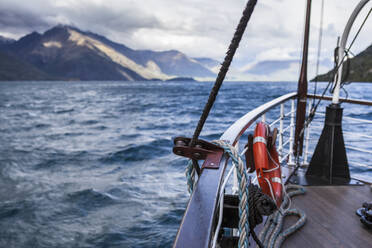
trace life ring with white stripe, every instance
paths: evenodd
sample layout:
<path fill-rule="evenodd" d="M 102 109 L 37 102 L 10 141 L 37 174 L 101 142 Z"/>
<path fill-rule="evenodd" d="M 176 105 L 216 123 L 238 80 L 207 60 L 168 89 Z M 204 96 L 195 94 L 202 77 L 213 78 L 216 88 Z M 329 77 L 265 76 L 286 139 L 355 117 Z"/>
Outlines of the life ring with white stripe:
<path fill-rule="evenodd" d="M 254 160 L 258 181 L 263 193 L 264 193 L 271 197 L 276 203 L 278 208 L 279 208 L 283 199 L 283 188 L 281 176 L 281 170 L 275 144 L 268 146 L 268 138 L 270 134 L 270 130 L 268 125 L 263 122 L 258 122 L 254 132 L 253 148 L 253 152 Z"/>

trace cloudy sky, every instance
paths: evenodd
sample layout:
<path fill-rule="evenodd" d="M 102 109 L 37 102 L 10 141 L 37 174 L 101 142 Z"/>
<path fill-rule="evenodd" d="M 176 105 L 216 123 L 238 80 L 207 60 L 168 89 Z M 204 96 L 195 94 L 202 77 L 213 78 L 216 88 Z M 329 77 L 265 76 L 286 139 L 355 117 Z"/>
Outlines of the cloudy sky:
<path fill-rule="evenodd" d="M 182 51 L 191 57 L 208 57 L 222 61 L 236 26 L 247 0 L 107 0 L 0 0 L 0 35 L 16 39 L 32 31 L 42 32 L 57 24 L 66 24 L 73 25 L 83 30 L 89 30 L 106 36 L 110 39 L 136 49 L 168 50 L 175 49 Z M 305 0 L 259 0 L 234 61 L 232 74 L 248 80 L 297 80 L 301 53 L 303 27 L 304 23 Z M 321 55 L 321 71 L 327 71 L 332 64 L 333 50 L 336 44 L 337 36 L 341 35 L 348 18 L 359 0 L 326 0 L 324 8 L 323 40 Z M 317 45 L 320 20 L 321 0 L 313 0 L 310 51 L 310 58 L 309 79 L 314 75 L 317 51 Z M 358 40 L 352 50 L 355 54 L 360 52 L 372 43 L 372 17 L 367 22 Z M 281 64 L 280 69 L 264 73 L 251 73 L 245 71 L 254 71 L 260 65 L 268 64 L 272 65 Z M 365 8 L 355 26 L 361 23 L 368 11 L 372 6 L 371 2 Z M 355 27 L 350 37 L 356 33 Z M 281 61 L 285 64 L 272 62 L 272 61 Z"/>

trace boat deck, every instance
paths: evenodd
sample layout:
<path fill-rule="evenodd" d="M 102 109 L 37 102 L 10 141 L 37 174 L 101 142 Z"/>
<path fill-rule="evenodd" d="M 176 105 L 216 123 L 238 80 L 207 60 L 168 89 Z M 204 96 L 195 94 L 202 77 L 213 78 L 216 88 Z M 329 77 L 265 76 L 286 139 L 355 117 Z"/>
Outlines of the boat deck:
<path fill-rule="evenodd" d="M 307 221 L 304 227 L 298 232 L 289 237 L 283 244 L 283 247 L 357 247 L 372 247 L 372 230 L 367 230 L 360 221 L 358 216 L 355 214 L 355 210 L 361 207 L 363 202 L 372 201 L 372 192 L 370 184 L 362 186 L 308 186 L 306 194 L 294 197 L 293 202 L 294 206 L 305 211 L 307 215 Z M 295 218 L 289 217 L 285 227 L 294 222 Z"/>

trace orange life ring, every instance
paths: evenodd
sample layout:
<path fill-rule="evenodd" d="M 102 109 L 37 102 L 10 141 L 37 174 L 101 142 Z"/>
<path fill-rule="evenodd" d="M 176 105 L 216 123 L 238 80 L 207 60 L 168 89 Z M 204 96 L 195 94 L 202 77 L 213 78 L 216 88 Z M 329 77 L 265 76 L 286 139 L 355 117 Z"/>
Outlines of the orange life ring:
<path fill-rule="evenodd" d="M 253 144 L 253 149 L 254 161 L 259 185 L 264 193 L 271 197 L 276 203 L 279 209 L 281 204 L 283 195 L 283 189 L 281 175 L 281 171 L 278 156 L 275 145 L 271 146 L 269 150 L 267 147 L 268 138 L 270 131 L 268 125 L 263 122 L 259 122 L 255 128 Z"/>

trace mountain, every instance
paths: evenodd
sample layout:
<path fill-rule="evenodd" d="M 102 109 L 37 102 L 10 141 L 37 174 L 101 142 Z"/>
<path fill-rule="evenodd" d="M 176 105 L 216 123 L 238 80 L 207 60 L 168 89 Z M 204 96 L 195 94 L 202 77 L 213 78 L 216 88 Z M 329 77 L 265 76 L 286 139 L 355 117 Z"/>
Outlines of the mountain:
<path fill-rule="evenodd" d="M 4 53 L 0 52 L 0 79 L 5 80 L 51 80 L 56 79 L 41 71 L 37 68 L 30 64 L 26 62 L 21 61 L 14 57 Z"/>
<path fill-rule="evenodd" d="M 150 72 L 145 68 L 138 67 L 138 65 L 113 49 L 75 29 L 65 26 L 58 26 L 41 34 L 34 32 L 7 46 L 7 51 L 24 61 L 33 65 L 42 71 L 54 76 L 68 80 L 142 80 L 156 78 L 163 78 L 165 76 Z"/>
<path fill-rule="evenodd" d="M 85 32 L 85 34 L 94 39 L 96 39 L 108 46 L 112 47 L 118 52 L 124 54 L 129 58 L 138 64 L 146 67 L 150 64 L 154 64 L 159 67 L 162 72 L 168 75 L 173 75 L 179 77 L 204 77 L 215 76 L 215 74 L 207 67 L 184 54 L 176 50 L 163 51 L 139 50 L 133 50 L 122 44 L 116 43 L 111 41 L 105 37 L 91 32 Z"/>
<path fill-rule="evenodd" d="M 220 68 L 221 64 L 222 63 L 218 61 L 210 58 L 200 57 L 202 58 L 193 58 L 193 59 L 201 64 L 205 67 L 217 74 Z"/>
<path fill-rule="evenodd" d="M 248 73 L 259 75 L 271 74 L 275 72 L 288 69 L 293 63 L 298 63 L 298 60 L 265 60 L 254 64 L 248 69 L 243 72 Z"/>
<path fill-rule="evenodd" d="M 347 79 L 347 81 L 361 82 L 372 82 L 372 45 L 371 45 L 353 58 L 350 59 L 350 66 L 349 75 Z M 312 80 L 313 81 L 317 80 L 318 81 L 329 81 L 333 74 L 334 70 L 331 70 L 325 74 L 319 75 Z M 343 75 L 346 75 L 346 71 L 347 67 L 344 63 L 343 70 Z"/>
<path fill-rule="evenodd" d="M 165 80 L 177 77 L 207 77 L 215 74 L 201 64 L 182 53 L 174 50 L 161 52 L 157 52 L 148 50 L 134 50 L 124 45 L 111 41 L 105 37 L 91 32 L 84 32 L 74 27 L 62 25 L 58 25 L 41 34 L 34 32 L 23 37 L 17 41 L 8 44 L 1 47 L 4 52 L 15 57 L 24 62 L 32 65 L 41 71 L 56 78 L 60 78 L 64 80 L 128 80 L 132 81 L 137 80 Z"/>
<path fill-rule="evenodd" d="M 5 37 L 0 35 L 0 46 L 5 45 L 11 44 L 11 43 L 15 42 L 15 40 L 10 38 Z"/>

